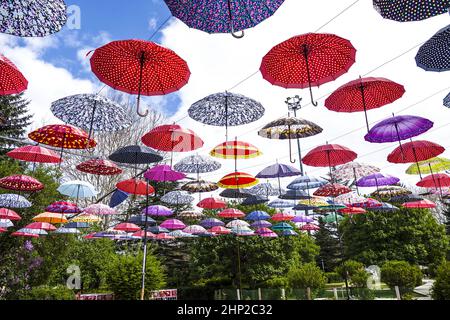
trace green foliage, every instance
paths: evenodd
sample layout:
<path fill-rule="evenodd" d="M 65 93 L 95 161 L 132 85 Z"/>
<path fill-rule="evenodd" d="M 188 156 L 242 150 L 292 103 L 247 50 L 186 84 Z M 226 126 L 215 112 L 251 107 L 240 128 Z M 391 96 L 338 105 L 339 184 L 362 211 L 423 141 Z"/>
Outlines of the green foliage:
<path fill-rule="evenodd" d="M 324 267 L 325 271 L 332 271 L 340 264 L 342 260 L 338 234 L 336 229 L 332 225 L 328 224 L 321 218 L 319 220 L 319 224 L 320 230 L 317 231 L 314 236 L 316 243 L 320 248 L 319 256 L 318 254 L 317 259 L 317 264 Z"/>
<path fill-rule="evenodd" d="M 443 226 L 438 223 L 429 210 L 425 209 L 407 209 L 403 208 L 394 212 L 368 212 L 363 215 L 355 215 L 352 220 L 344 219 L 341 223 L 340 227 L 344 243 L 346 256 L 362 262 L 366 265 L 382 265 L 385 261 L 398 259 L 407 261 L 414 264 L 425 265 L 441 261 L 445 256 L 448 246 L 448 240 Z"/>
<path fill-rule="evenodd" d="M 344 281 L 344 280 L 339 273 L 335 272 L 326 272 L 325 275 L 328 281 L 328 283 L 338 283 Z"/>
<path fill-rule="evenodd" d="M 275 277 L 266 281 L 264 287 L 267 288 L 288 288 L 289 286 L 289 280 L 286 278 L 288 277 L 279 276 L 281 277 Z"/>
<path fill-rule="evenodd" d="M 139 299 L 140 295 L 142 274 L 142 270 L 143 252 L 136 255 L 131 254 L 117 255 L 111 261 L 107 278 L 107 282 L 110 289 L 114 292 L 116 299 L 123 300 L 134 300 Z M 166 285 L 164 272 L 161 264 L 153 254 L 149 253 L 147 255 L 145 290 L 145 296 L 148 297 L 150 291 L 161 289 Z"/>
<path fill-rule="evenodd" d="M 341 265 L 336 268 L 336 273 L 338 273 L 341 278 L 345 279 L 346 276 L 351 285 L 357 288 L 362 288 L 366 286 L 369 273 L 365 271 L 364 265 L 357 261 L 351 260 L 347 260 Z"/>
<path fill-rule="evenodd" d="M 25 300 L 75 300 L 75 295 L 73 291 L 62 285 L 54 287 L 46 286 L 42 286 L 36 287 L 27 292 L 23 298 Z"/>
<path fill-rule="evenodd" d="M 310 288 L 311 290 L 315 290 L 322 289 L 325 285 L 326 281 L 326 277 L 322 270 L 313 263 L 306 263 L 297 268 L 293 268 L 288 272 L 287 277 L 289 283 L 292 288 Z"/>
<path fill-rule="evenodd" d="M 438 269 L 432 291 L 432 295 L 433 299 L 438 300 L 450 300 L 450 261 L 444 261 Z"/>
<path fill-rule="evenodd" d="M 400 261 L 392 260 L 394 261 L 389 261 L 384 264 L 381 269 L 381 281 L 387 284 L 392 289 L 396 286 L 398 286 L 400 290 L 401 294 L 410 292 L 417 286 L 422 285 L 422 273 L 420 269 L 417 265 L 413 265 L 405 261 Z"/>

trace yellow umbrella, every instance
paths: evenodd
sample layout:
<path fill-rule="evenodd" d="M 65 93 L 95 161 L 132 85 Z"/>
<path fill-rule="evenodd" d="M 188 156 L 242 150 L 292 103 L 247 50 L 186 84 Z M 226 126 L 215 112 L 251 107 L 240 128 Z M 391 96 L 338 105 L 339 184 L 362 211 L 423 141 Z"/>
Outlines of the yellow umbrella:
<path fill-rule="evenodd" d="M 71 218 L 71 222 L 76 222 L 93 223 L 100 222 L 103 220 L 97 216 L 89 214 L 80 214 L 80 215 L 72 219 Z"/>
<path fill-rule="evenodd" d="M 45 222 L 53 224 L 60 224 L 67 223 L 68 221 L 65 216 L 64 214 L 47 212 L 44 212 L 34 217 L 32 220 L 38 222 Z"/>
<path fill-rule="evenodd" d="M 324 207 L 329 206 L 331 205 L 322 198 L 318 197 L 312 197 L 311 199 L 307 199 L 299 201 L 299 204 L 314 206 L 319 207 Z"/>
<path fill-rule="evenodd" d="M 227 189 L 235 189 L 251 187 L 257 185 L 259 182 L 259 180 L 249 174 L 240 172 L 235 172 L 230 174 L 229 174 L 222 178 L 217 184 L 219 187 Z"/>
<path fill-rule="evenodd" d="M 445 158 L 441 157 L 437 157 L 423 161 L 421 161 L 416 164 L 411 165 L 406 171 L 407 174 L 415 175 L 419 174 L 419 172 L 423 174 L 430 174 L 448 170 L 450 169 L 450 159 Z"/>
<path fill-rule="evenodd" d="M 235 171 L 237 171 L 237 159 L 249 159 L 257 157 L 263 154 L 258 150 L 258 148 L 251 144 L 246 142 L 238 141 L 237 139 L 233 141 L 228 141 L 218 145 L 210 153 L 211 156 L 224 159 L 233 159 L 235 162 Z"/>

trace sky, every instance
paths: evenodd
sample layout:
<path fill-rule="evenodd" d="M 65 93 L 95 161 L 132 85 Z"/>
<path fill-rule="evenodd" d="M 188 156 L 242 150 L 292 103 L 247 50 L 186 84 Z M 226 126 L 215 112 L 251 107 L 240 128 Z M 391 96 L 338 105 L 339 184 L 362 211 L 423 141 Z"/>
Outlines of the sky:
<path fill-rule="evenodd" d="M 385 173 L 400 177 L 404 183 L 414 185 L 419 177 L 403 174 L 408 165 L 394 165 L 387 162 L 386 157 L 398 144 L 371 144 L 364 141 L 365 130 L 364 113 L 336 113 L 324 108 L 325 98 L 342 85 L 361 76 L 383 77 L 404 85 L 406 92 L 402 98 L 387 106 L 368 112 L 371 125 L 393 115 L 416 115 L 428 118 L 434 122 L 434 127 L 417 139 L 430 140 L 449 148 L 450 110 L 442 106 L 442 100 L 450 91 L 450 73 L 426 72 L 416 66 L 414 58 L 420 45 L 440 29 L 448 25 L 450 20 L 447 14 L 419 22 L 400 23 L 383 19 L 367 0 L 320 0 L 310 1 L 286 0 L 274 15 L 254 28 L 247 30 L 244 39 L 235 39 L 227 34 L 209 34 L 190 28 L 172 16 L 162 0 L 134 0 L 125 2 L 117 0 L 71 0 L 66 3 L 79 7 L 81 15 L 79 30 L 67 26 L 58 34 L 44 38 L 24 40 L 0 34 L 0 44 L 3 53 L 21 69 L 30 82 L 26 95 L 31 101 L 31 110 L 35 115 L 33 128 L 57 122 L 50 112 L 50 102 L 71 94 L 96 92 L 103 86 L 90 71 L 88 52 L 113 40 L 128 39 L 149 39 L 163 22 L 167 21 L 151 40 L 175 51 L 187 61 L 192 74 L 189 83 L 178 92 L 165 97 L 145 98 L 148 104 L 169 116 L 169 123 L 175 122 L 196 132 L 205 140 L 205 146 L 195 152 L 206 155 L 212 148 L 225 140 L 225 129 L 201 124 L 187 117 L 187 109 L 195 102 L 210 94 L 227 90 L 245 95 L 262 103 L 266 110 L 265 116 L 256 122 L 243 126 L 230 128 L 229 135 L 253 144 L 263 151 L 262 157 L 238 161 L 238 169 L 254 175 L 277 160 L 281 163 L 289 164 L 288 142 L 261 138 L 256 132 L 268 122 L 287 115 L 286 98 L 297 95 L 303 98 L 303 107 L 297 116 L 317 123 L 324 129 L 323 134 L 301 140 L 303 156 L 314 147 L 328 142 L 341 144 L 359 153 L 357 161 L 378 166 Z M 310 32 L 332 33 L 349 40 L 357 50 L 356 61 L 349 71 L 334 81 L 312 89 L 319 103 L 318 107 L 308 106 L 309 94 L 307 89 L 285 89 L 270 85 L 258 72 L 262 57 L 274 46 L 288 38 Z M 233 161 L 221 160 L 223 170 L 203 175 L 206 180 L 216 181 L 233 170 Z M 324 175 L 328 169 L 304 167 L 309 175 Z M 178 154 L 175 161 L 187 155 Z M 283 184 L 289 183 L 290 179 L 283 179 Z M 442 156 L 450 157 L 448 150 Z M 294 166 L 300 166 L 298 158 Z"/>

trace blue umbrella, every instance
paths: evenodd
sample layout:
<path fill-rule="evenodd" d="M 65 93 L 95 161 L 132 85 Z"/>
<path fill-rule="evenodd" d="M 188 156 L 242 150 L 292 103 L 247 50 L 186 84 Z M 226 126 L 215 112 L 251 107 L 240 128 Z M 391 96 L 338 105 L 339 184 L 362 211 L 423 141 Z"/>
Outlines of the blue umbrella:
<path fill-rule="evenodd" d="M 269 222 L 265 220 L 258 220 L 254 222 L 250 225 L 253 228 L 259 229 L 260 228 L 268 228 L 272 226 L 273 225 Z"/>
<path fill-rule="evenodd" d="M 157 152 L 150 148 L 143 146 L 134 145 L 130 145 L 117 150 L 109 156 L 110 160 L 115 162 L 129 164 L 147 164 L 159 162 L 163 160 L 163 157 L 158 154 Z"/>
<path fill-rule="evenodd" d="M 249 213 L 245 219 L 247 220 L 254 221 L 270 219 L 271 216 L 266 212 L 264 211 L 254 211 L 250 213 Z"/>
<path fill-rule="evenodd" d="M 131 223 L 138 225 L 145 225 L 147 219 L 147 224 L 156 224 L 156 221 L 150 217 L 140 214 L 142 215 L 137 215 L 131 216 L 128 222 Z"/>
<path fill-rule="evenodd" d="M 287 189 L 294 190 L 306 190 L 311 189 L 318 188 L 328 183 L 327 181 L 321 178 L 312 177 L 310 176 L 305 175 L 297 178 L 290 183 L 287 187 Z"/>
<path fill-rule="evenodd" d="M 70 181 L 60 185 L 57 190 L 60 193 L 69 197 L 78 199 L 83 198 L 95 197 L 98 193 L 93 185 L 88 182 L 77 180 L 73 180 L 75 181 Z"/>
<path fill-rule="evenodd" d="M 383 18 L 401 22 L 418 21 L 430 18 L 447 12 L 450 6 L 450 1 L 448 0 L 407 0 L 373 0 L 374 8 L 380 13 Z"/>
<path fill-rule="evenodd" d="M 304 211 L 315 210 L 319 208 L 317 206 L 301 204 L 299 204 L 295 206 L 294 205 L 293 210 L 298 211 Z"/>
<path fill-rule="evenodd" d="M 155 234 L 163 233 L 167 233 L 171 232 L 167 229 L 159 226 L 155 226 L 151 227 L 148 227 L 147 230 L 148 231 Z"/>
<path fill-rule="evenodd" d="M 19 230 L 16 232 L 30 234 L 44 235 L 48 235 L 48 232 L 42 229 L 35 229 L 27 228 L 23 228 Z"/>
<path fill-rule="evenodd" d="M 257 195 L 253 195 L 245 199 L 241 202 L 241 205 L 246 206 L 256 205 L 265 203 L 269 201 L 270 200 L 262 196 Z"/>
<path fill-rule="evenodd" d="M 277 196 L 281 195 L 284 191 L 285 190 L 280 190 L 276 188 L 271 184 L 269 183 L 261 183 L 247 190 L 252 194 L 258 196 L 262 196 L 266 198 L 270 196 Z"/>
<path fill-rule="evenodd" d="M 296 236 L 299 234 L 293 230 L 287 229 L 289 230 L 282 230 L 281 235 L 284 236 Z"/>
<path fill-rule="evenodd" d="M 129 196 L 128 193 L 126 193 L 118 189 L 112 194 L 109 204 L 110 207 L 112 208 L 116 207 L 125 201 L 128 197 Z"/>
<path fill-rule="evenodd" d="M 302 190 L 288 190 L 287 192 L 279 196 L 280 199 L 291 200 L 298 200 L 309 199 L 312 197 L 304 191 Z"/>
<path fill-rule="evenodd" d="M 427 71 L 439 72 L 446 71 L 450 71 L 450 25 L 439 31 L 425 43 L 421 46 L 416 56 L 416 60 L 417 66 Z"/>
<path fill-rule="evenodd" d="M 301 175 L 301 171 L 291 166 L 283 164 L 279 164 L 277 163 L 264 169 L 256 175 L 256 178 L 277 178 L 278 180 L 279 193 L 281 194 L 282 193 L 281 188 L 281 183 L 280 178 L 285 177 L 289 177 L 294 176 Z"/>
<path fill-rule="evenodd" d="M 279 199 L 275 199 L 275 200 L 270 202 L 268 205 L 269 207 L 274 208 L 290 208 L 294 206 L 296 204 L 289 201 L 287 201 Z"/>
<path fill-rule="evenodd" d="M 450 108 L 450 93 L 444 98 L 443 103 L 445 107 Z"/>
<path fill-rule="evenodd" d="M 190 196 L 187 192 L 183 191 L 171 191 L 163 196 L 160 200 L 166 204 L 177 205 L 187 204 L 191 203 L 194 199 L 194 197 Z"/>
<path fill-rule="evenodd" d="M 85 222 L 70 222 L 66 224 L 62 227 L 69 229 L 73 229 L 73 228 L 77 229 L 90 228 L 90 224 Z"/>
<path fill-rule="evenodd" d="M 74 228 L 61 227 L 59 228 L 52 233 L 63 234 L 80 234 L 80 231 L 78 229 Z"/>
<path fill-rule="evenodd" d="M 28 208 L 32 206 L 31 202 L 30 202 L 24 197 L 17 194 L 0 194 L 0 207 L 13 208 Z"/>
<path fill-rule="evenodd" d="M 206 228 L 211 228 L 217 226 L 224 226 L 225 224 L 224 222 L 218 219 L 214 218 L 207 218 L 209 219 L 205 219 L 200 222 L 200 225 Z"/>

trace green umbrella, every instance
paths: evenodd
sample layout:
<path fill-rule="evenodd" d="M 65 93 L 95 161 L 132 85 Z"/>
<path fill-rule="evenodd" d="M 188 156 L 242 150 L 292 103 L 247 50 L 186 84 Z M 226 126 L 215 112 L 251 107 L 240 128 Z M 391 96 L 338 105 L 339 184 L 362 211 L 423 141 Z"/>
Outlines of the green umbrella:
<path fill-rule="evenodd" d="M 419 170 L 420 168 L 420 173 L 425 174 L 430 174 L 448 170 L 450 169 L 450 159 L 445 158 L 441 157 L 436 157 L 434 158 L 419 162 L 416 164 L 411 165 L 406 171 L 407 174 L 415 175 L 419 174 Z"/>
<path fill-rule="evenodd" d="M 339 221 L 343 219 L 344 218 L 340 215 L 335 216 L 335 215 L 336 214 L 332 213 L 327 215 L 322 219 L 327 223 L 335 223 L 336 221 L 336 216 L 338 221 Z"/>

